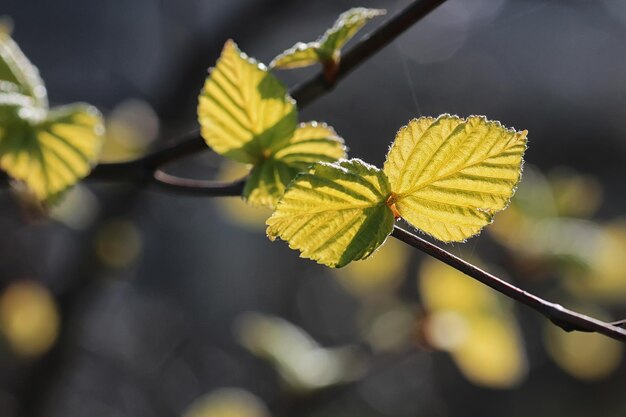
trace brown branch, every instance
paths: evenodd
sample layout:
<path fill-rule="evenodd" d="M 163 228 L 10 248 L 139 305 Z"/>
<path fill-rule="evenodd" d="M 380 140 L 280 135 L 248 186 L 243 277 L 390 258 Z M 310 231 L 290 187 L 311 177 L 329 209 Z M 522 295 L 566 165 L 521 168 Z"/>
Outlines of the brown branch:
<path fill-rule="evenodd" d="M 597 332 L 617 340 L 626 342 L 626 330 L 611 323 L 604 322 L 586 315 L 572 311 L 558 304 L 550 302 L 517 287 L 465 261 L 429 242 L 407 231 L 396 226 L 391 235 L 396 238 L 438 260 L 473 278 L 512 299 L 526 305 L 542 314 L 558 326 L 567 331 Z"/>
<path fill-rule="evenodd" d="M 290 90 L 290 94 L 296 101 L 300 110 L 304 108 L 329 91 L 345 76 L 391 42 L 410 27 L 422 19 L 438 6 L 442 4 L 447 0 L 415 0 L 387 20 L 376 29 L 364 37 L 343 55 L 333 84 L 327 83 L 322 70 L 308 80 Z M 154 152 L 136 161 L 123 163 L 103 164 L 97 166 L 88 178 L 104 180 L 117 180 L 124 179 L 131 182 L 143 182 L 150 181 L 157 169 L 180 158 L 208 149 L 197 128 L 184 135 L 174 144 Z M 187 190 L 179 178 L 175 187 L 178 192 L 184 192 L 195 195 L 212 195 L 210 188 L 215 184 L 207 181 L 203 185 L 210 189 L 204 190 L 202 184 L 195 181 L 190 182 L 191 186 Z M 218 188 L 224 188 L 222 183 Z"/>
<path fill-rule="evenodd" d="M 221 182 L 180 178 L 166 173 L 161 169 L 163 165 L 188 155 L 199 152 L 207 148 L 197 129 L 185 135 L 177 144 L 161 149 L 135 161 L 98 165 L 88 178 L 102 180 L 127 181 L 140 184 L 154 184 L 171 191 L 194 195 L 215 196 L 236 196 L 241 195 L 246 178 L 231 182 Z M 493 275 L 488 273 L 415 235 L 395 226 L 392 236 L 471 277 L 512 299 L 526 305 L 542 314 L 558 326 L 568 331 L 596 332 L 621 341 L 626 341 L 626 330 L 620 327 L 625 321 L 609 323 L 569 310 L 558 304 L 550 302 L 523 290 Z M 446 0 L 416 0 L 389 19 L 377 29 L 365 37 L 343 56 L 334 81 L 337 82 Z M 332 89 L 336 83 L 329 83 L 321 70 L 316 76 L 290 90 L 301 109 Z"/>

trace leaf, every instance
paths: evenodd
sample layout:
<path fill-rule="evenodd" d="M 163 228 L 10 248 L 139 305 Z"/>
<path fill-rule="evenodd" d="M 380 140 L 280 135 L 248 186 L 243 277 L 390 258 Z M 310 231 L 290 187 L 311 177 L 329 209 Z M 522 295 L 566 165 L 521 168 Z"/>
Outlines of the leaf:
<path fill-rule="evenodd" d="M 218 153 L 241 162 L 254 164 L 286 144 L 292 136 L 297 124 L 297 114 L 294 100 L 287 94 L 287 90 L 272 74 L 268 73 L 265 67 L 242 53 L 234 42 L 229 40 L 225 45 L 216 67 L 212 69 L 199 97 L 198 116 L 201 127 L 201 133 L 207 144 Z"/>
<path fill-rule="evenodd" d="M 319 53 L 322 59 L 329 59 L 346 43 L 370 20 L 378 16 L 386 14 L 386 10 L 382 9 L 372 9 L 359 7 L 353 8 L 341 14 L 330 29 L 326 31 L 322 37 L 318 41 L 320 45 L 319 49 Z"/>
<path fill-rule="evenodd" d="M 305 43 L 299 42 L 292 47 L 275 57 L 270 64 L 270 68 L 288 69 L 304 67 L 313 65 L 319 61 L 319 57 L 317 51 L 320 43 L 316 42 Z"/>
<path fill-rule="evenodd" d="M 382 9 L 371 9 L 359 7 L 360 8 L 353 8 L 341 14 L 330 29 L 327 30 L 317 41 L 307 43 L 299 42 L 276 57 L 270 64 L 270 68 L 286 69 L 304 67 L 312 65 L 318 62 L 338 61 L 340 50 L 368 21 L 377 16 L 383 15 L 387 12 Z"/>
<path fill-rule="evenodd" d="M 10 36 L 6 33 L 0 31 L 0 93 L 18 93 L 32 98 L 34 106 L 41 108 L 47 108 L 47 95 L 45 87 L 37 69 L 33 66 Z"/>
<path fill-rule="evenodd" d="M 526 147 L 526 131 L 518 132 L 503 127 L 497 122 L 489 121 L 480 116 L 472 116 L 466 119 L 443 114 L 436 119 L 427 117 L 413 120 L 400 129 L 387 157 L 384 168 L 394 193 L 390 199 L 401 216 L 413 226 L 444 242 L 462 241 L 480 232 L 483 227 L 492 222 L 493 215 L 507 206 L 521 175 L 522 158 Z"/>
<path fill-rule="evenodd" d="M 310 122 L 300 124 L 287 144 L 282 148 L 276 151 L 260 162 L 254 167 L 246 183 L 243 193 L 244 198 L 252 205 L 261 206 L 275 207 L 279 199 L 283 194 L 287 186 L 299 172 L 306 171 L 309 166 L 317 162 L 332 162 L 345 157 L 345 146 L 343 141 L 330 126 L 322 123 Z"/>
<path fill-rule="evenodd" d="M 30 190 L 41 200 L 51 199 L 88 174 L 92 166 L 96 163 L 102 140 L 103 130 L 101 116 L 94 107 L 81 104 L 77 104 L 54 109 L 48 113 L 45 119 L 40 119 L 41 114 L 34 114 L 38 117 L 30 120 L 25 119 L 0 127 L 0 167 L 13 177 L 26 183 Z M 36 112 L 32 109 L 24 108 L 28 112 Z"/>
<path fill-rule="evenodd" d="M 279 203 L 276 210 L 266 223 L 268 237 L 273 240 L 278 237 L 288 242 L 290 247 L 301 251 L 301 256 L 332 267 L 341 267 L 354 260 L 366 258 L 382 244 L 393 229 L 394 218 L 392 213 L 385 203 L 390 193 L 390 188 L 387 179 L 382 171 L 358 159 L 351 159 L 329 164 L 319 163 L 310 168 L 308 172 L 298 175 L 289 186 Z"/>

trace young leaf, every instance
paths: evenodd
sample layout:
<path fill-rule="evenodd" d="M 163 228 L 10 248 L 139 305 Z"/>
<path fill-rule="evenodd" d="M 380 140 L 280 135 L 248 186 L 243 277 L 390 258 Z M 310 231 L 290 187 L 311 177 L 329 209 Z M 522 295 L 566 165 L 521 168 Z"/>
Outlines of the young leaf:
<path fill-rule="evenodd" d="M 217 152 L 240 162 L 254 164 L 242 196 L 252 205 L 274 207 L 289 183 L 297 174 L 316 162 L 331 162 L 346 156 L 342 139 L 328 126 L 314 122 L 297 126 L 297 115 L 295 103 L 283 85 L 260 64 L 248 58 L 238 50 L 234 42 L 228 41 L 216 66 L 208 77 L 199 99 L 198 115 L 202 128 L 202 134 L 208 145 Z"/>
<path fill-rule="evenodd" d="M 297 114 L 294 100 L 288 95 L 285 87 L 261 64 L 249 58 L 239 50 L 236 44 L 229 40 L 225 45 L 215 68 L 211 70 L 210 74 L 199 97 L 198 114 L 202 136 L 210 147 L 218 153 L 244 163 L 256 164 L 266 153 L 279 149 L 289 141 L 297 125 Z"/>
<path fill-rule="evenodd" d="M 387 11 L 380 9 L 371 9 L 359 7 L 351 9 L 341 14 L 330 29 L 327 30 L 317 41 L 306 43 L 299 42 L 292 47 L 277 56 L 270 64 L 271 68 L 285 69 L 303 67 L 312 65 L 318 62 L 324 63 L 330 61 L 338 61 L 340 50 L 368 21 L 377 16 L 384 15 Z"/>
<path fill-rule="evenodd" d="M 34 106 L 41 108 L 47 108 L 47 96 L 45 87 L 37 69 L 33 66 L 10 36 L 6 33 L 0 31 L 0 93 L 18 93 L 26 96 L 32 98 Z"/>
<path fill-rule="evenodd" d="M 96 163 L 102 140 L 103 130 L 101 118 L 97 110 L 93 107 L 81 104 L 77 104 L 51 110 L 44 118 L 24 119 L 0 126 L 0 167 L 14 178 L 24 181 L 39 200 L 49 200 L 88 174 L 92 166 Z M 25 116 L 37 113 L 34 108 L 23 107 L 21 113 Z"/>
<path fill-rule="evenodd" d="M 313 65 L 319 61 L 318 51 L 319 43 L 315 42 L 306 43 L 298 42 L 292 47 L 275 57 L 270 64 L 270 68 L 275 68 L 288 69 L 304 67 Z"/>
<path fill-rule="evenodd" d="M 298 175 L 289 186 L 279 203 L 275 212 L 267 221 L 267 233 L 269 238 L 273 240 L 278 237 L 288 242 L 291 248 L 300 250 L 302 256 L 332 267 L 341 267 L 354 260 L 366 258 L 382 244 L 393 229 L 394 215 L 385 203 L 391 191 L 386 177 L 382 171 L 357 159 L 351 159 L 330 164 L 320 163 L 310 168 L 308 172 Z"/>
<path fill-rule="evenodd" d="M 329 59 L 338 51 L 370 20 L 378 16 L 386 14 L 385 9 L 371 9 L 359 7 L 353 8 L 341 14 L 332 27 L 326 31 L 319 41 L 320 46 L 318 51 L 322 59 Z"/>
<path fill-rule="evenodd" d="M 455 116 L 443 115 L 437 118 L 425 118 L 415 119 L 400 129 L 387 157 L 384 167 L 393 191 L 390 201 L 402 217 L 413 226 L 445 242 L 462 241 L 480 232 L 483 227 L 491 222 L 494 214 L 507 206 L 521 175 L 522 158 L 526 147 L 526 131 L 519 132 L 503 127 L 498 122 L 488 121 L 484 117 L 472 116 L 466 120 Z"/>
<path fill-rule="evenodd" d="M 283 194 L 287 186 L 299 172 L 305 171 L 312 164 L 318 162 L 332 162 L 345 157 L 345 146 L 343 141 L 330 126 L 322 123 L 310 122 L 300 124 L 286 145 L 258 163 L 252 170 L 244 188 L 243 196 L 251 205 L 275 207 L 279 199 Z"/>

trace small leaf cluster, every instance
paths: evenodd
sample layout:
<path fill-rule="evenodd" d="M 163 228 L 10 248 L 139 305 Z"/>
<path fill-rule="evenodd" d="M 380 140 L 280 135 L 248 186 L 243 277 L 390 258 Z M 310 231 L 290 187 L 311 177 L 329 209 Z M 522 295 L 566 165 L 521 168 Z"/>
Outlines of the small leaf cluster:
<path fill-rule="evenodd" d="M 507 206 L 520 178 L 527 131 L 518 132 L 481 116 L 459 117 L 445 114 L 435 118 L 427 117 L 412 120 L 398 131 L 382 170 L 358 159 L 346 159 L 344 142 L 329 126 L 316 122 L 297 125 L 296 104 L 284 85 L 263 65 L 243 54 L 233 41 L 227 41 L 215 67 L 211 70 L 199 97 L 198 116 L 205 142 L 216 152 L 251 166 L 242 197 L 253 205 L 270 207 L 276 210 L 267 221 L 269 239 L 281 238 L 305 257 L 332 267 L 341 267 L 355 260 L 367 258 L 383 243 L 392 231 L 396 220 L 402 218 L 418 229 L 444 242 L 462 241 L 476 234 Z M 318 51 L 333 48 L 333 53 L 370 18 L 382 14 L 377 10 L 359 9 L 345 12 L 330 30 L 314 45 Z M 297 58 L 287 50 L 273 61 L 273 66 L 291 67 L 284 60 Z"/>

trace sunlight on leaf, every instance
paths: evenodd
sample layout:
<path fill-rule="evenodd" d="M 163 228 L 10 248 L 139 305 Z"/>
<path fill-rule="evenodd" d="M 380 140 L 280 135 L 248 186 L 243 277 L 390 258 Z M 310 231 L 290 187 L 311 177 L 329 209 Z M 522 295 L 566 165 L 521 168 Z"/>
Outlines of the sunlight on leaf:
<path fill-rule="evenodd" d="M 333 60 L 338 62 L 340 50 L 368 21 L 378 16 L 384 15 L 387 11 L 380 9 L 371 9 L 359 7 L 353 8 L 341 14 L 330 29 L 327 30 L 317 41 L 306 43 L 299 42 L 292 47 L 280 54 L 270 63 L 270 67 L 274 68 L 285 69 L 303 67 L 312 65 L 318 62 L 322 62 Z"/>
<path fill-rule="evenodd" d="M 579 332 L 566 332 L 550 323 L 546 323 L 544 336 L 547 352 L 558 366 L 573 377 L 584 380 L 597 380 L 607 377 L 618 368 L 622 359 L 623 351 L 622 344 L 603 335 Z M 576 307 L 575 311 L 582 311 L 595 317 L 606 318 L 607 314 L 600 311 L 592 311 L 588 308 Z"/>
<path fill-rule="evenodd" d="M 199 98 L 198 113 L 202 136 L 210 147 L 218 153 L 241 162 L 254 164 L 269 153 L 282 147 L 292 136 L 297 124 L 297 114 L 294 100 L 288 95 L 285 87 L 261 64 L 243 54 L 234 42 L 229 40 L 225 45 L 217 64 L 210 72 Z"/>
<path fill-rule="evenodd" d="M 388 181 L 383 172 L 376 168 L 357 159 L 352 159 L 330 164 L 319 163 L 315 165 L 306 173 L 301 174 L 291 183 L 273 215 L 267 221 L 267 234 L 272 240 L 278 237 L 288 242 L 290 247 L 301 251 L 301 256 L 332 267 L 341 267 L 353 260 L 366 258 L 381 245 L 392 231 L 394 220 L 393 212 L 385 205 L 390 192 Z"/>
<path fill-rule="evenodd" d="M 13 123 L 0 130 L 0 167 L 8 172 L 14 178 L 24 181 L 40 201 L 52 199 L 88 174 L 97 161 L 101 145 L 103 129 L 99 112 L 93 107 L 81 104 L 75 104 L 52 109 L 44 119 L 24 120 L 19 123 Z"/>
<path fill-rule="evenodd" d="M 483 227 L 492 222 L 493 216 L 507 206 L 521 175 L 522 158 L 526 147 L 526 131 L 520 132 L 505 128 L 497 122 L 487 121 L 484 117 L 474 116 L 463 119 L 456 116 L 442 115 L 435 119 L 426 117 L 415 119 L 400 129 L 387 157 L 384 168 L 394 193 L 392 199 L 400 215 L 413 226 L 444 242 L 462 241 L 480 232 Z"/>
<path fill-rule="evenodd" d="M 321 123 L 311 122 L 297 126 L 297 113 L 294 100 L 287 94 L 286 88 L 262 65 L 242 54 L 233 41 L 228 41 L 216 66 L 210 73 L 199 99 L 198 114 L 203 136 L 209 146 L 219 153 L 240 162 L 252 164 L 253 168 L 244 188 L 243 196 L 251 205 L 274 207 L 284 192 L 286 187 L 297 174 L 316 162 L 330 162 L 345 157 L 345 147 L 342 140 L 331 127 Z"/>
<path fill-rule="evenodd" d="M 101 146 L 104 130 L 100 115 L 95 108 L 80 103 L 48 110 L 46 90 L 36 68 L 31 64 L 8 34 L 0 33 L 0 167 L 12 177 L 25 183 L 38 200 L 50 203 L 56 201 L 61 193 L 87 175 L 96 163 Z"/>
<path fill-rule="evenodd" d="M 319 42 L 314 42 L 306 43 L 298 42 L 292 47 L 275 57 L 270 64 L 270 68 L 289 69 L 310 66 L 318 62 L 319 58 L 317 50 L 319 47 Z"/>
<path fill-rule="evenodd" d="M 319 53 L 323 59 L 328 59 L 332 57 L 336 51 L 340 50 L 368 21 L 376 17 L 386 14 L 386 11 L 382 9 L 372 9 L 357 7 L 349 10 L 341 14 L 330 29 L 326 31 L 318 41 L 320 45 L 319 49 Z"/>
<path fill-rule="evenodd" d="M 258 163 L 252 170 L 244 188 L 243 197 L 254 206 L 260 206 L 275 207 L 279 199 L 283 194 L 287 186 L 299 172 L 306 171 L 309 166 L 317 162 L 332 162 L 345 157 L 345 146 L 343 141 L 332 128 L 322 123 L 311 122 L 300 124 L 287 144 Z"/>
<path fill-rule="evenodd" d="M 239 388 L 221 388 L 195 400 L 182 415 L 184 417 L 270 417 L 270 413 L 264 403 L 257 397 L 249 392 Z"/>
<path fill-rule="evenodd" d="M 428 260 L 421 266 L 419 283 L 421 296 L 425 307 L 429 314 L 426 326 L 426 337 L 433 346 L 449 351 L 462 373 L 475 384 L 494 388 L 508 388 L 520 383 L 527 374 L 527 361 L 517 323 L 505 299 L 489 288 L 471 279 L 455 269 L 434 260 Z"/>
<path fill-rule="evenodd" d="M 22 94 L 31 98 L 35 107 L 42 108 L 47 108 L 47 95 L 45 87 L 37 69 L 31 63 L 8 33 L 0 30 L 0 93 L 17 93 Z"/>
<path fill-rule="evenodd" d="M 348 346 L 329 349 L 322 347 L 306 333 L 301 329 L 281 318 L 257 313 L 245 313 L 236 322 L 235 333 L 240 343 L 253 353 L 272 362 L 281 376 L 292 388 L 302 391 L 317 389 L 352 380 L 362 373 L 363 365 L 355 349 Z"/>
<path fill-rule="evenodd" d="M 0 328 L 3 334 L 16 354 L 26 357 L 32 357 L 41 355 L 50 349 L 56 340 L 59 329 L 59 318 L 56 306 L 52 296 L 46 288 L 37 283 L 28 281 L 22 281 L 11 284 L 0 297 Z"/>

